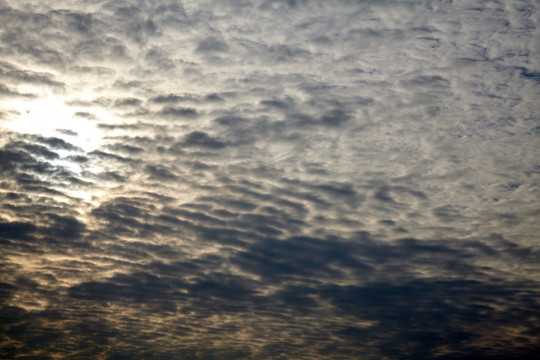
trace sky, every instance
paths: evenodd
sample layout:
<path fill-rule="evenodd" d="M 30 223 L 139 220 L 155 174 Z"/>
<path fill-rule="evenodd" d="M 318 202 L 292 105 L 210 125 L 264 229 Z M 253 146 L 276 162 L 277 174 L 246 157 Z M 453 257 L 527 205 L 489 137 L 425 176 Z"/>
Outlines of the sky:
<path fill-rule="evenodd" d="M 540 3 L 535 0 L 113 0 L 0 0 L 0 357 L 7 359 L 380 359 L 531 359 L 540 352 Z"/>

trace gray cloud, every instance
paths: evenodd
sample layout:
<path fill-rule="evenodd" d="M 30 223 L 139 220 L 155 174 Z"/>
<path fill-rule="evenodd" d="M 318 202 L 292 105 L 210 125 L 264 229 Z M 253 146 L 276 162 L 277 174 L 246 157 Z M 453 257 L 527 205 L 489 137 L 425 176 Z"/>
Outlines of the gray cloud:
<path fill-rule="evenodd" d="M 195 109 L 191 108 L 183 108 L 169 107 L 165 107 L 160 111 L 160 115 L 168 117 L 169 117 L 192 118 L 197 116 L 197 112 Z"/>
<path fill-rule="evenodd" d="M 209 37 L 202 40 L 201 40 L 197 46 L 196 51 L 201 53 L 205 53 L 224 52 L 228 50 L 228 47 L 226 43 L 216 38 L 212 37 Z"/>

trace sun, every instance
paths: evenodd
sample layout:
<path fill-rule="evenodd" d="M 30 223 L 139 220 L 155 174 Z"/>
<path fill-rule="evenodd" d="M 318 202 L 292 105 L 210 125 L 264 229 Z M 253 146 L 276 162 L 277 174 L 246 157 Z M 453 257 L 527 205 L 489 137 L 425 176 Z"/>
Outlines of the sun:
<path fill-rule="evenodd" d="M 89 152 L 100 147 L 103 134 L 98 128 L 93 120 L 87 118 L 75 116 L 77 110 L 70 106 L 66 105 L 63 98 L 55 95 L 50 95 L 36 99 L 21 101 L 12 104 L 20 115 L 7 124 L 7 128 L 15 132 L 26 134 L 34 134 L 46 137 L 52 137 L 61 138 L 85 152 Z"/>
<path fill-rule="evenodd" d="M 38 135 L 45 138 L 57 138 L 73 146 L 59 146 L 50 149 L 60 156 L 55 159 L 46 159 L 51 165 L 67 170 L 82 181 L 91 183 L 93 179 L 87 178 L 89 173 L 99 173 L 101 169 L 95 165 L 90 166 L 73 160 L 74 156 L 80 156 L 87 157 L 89 153 L 101 147 L 104 135 L 97 125 L 97 121 L 89 117 L 77 116 L 77 112 L 83 111 L 84 109 L 67 105 L 64 97 L 58 94 L 42 94 L 38 97 L 11 99 L 3 104 L 8 110 L 9 116 L 2 121 L 2 128 L 22 135 Z M 89 202 L 95 194 L 96 189 L 81 187 L 63 186 L 61 191 L 73 197 Z"/>

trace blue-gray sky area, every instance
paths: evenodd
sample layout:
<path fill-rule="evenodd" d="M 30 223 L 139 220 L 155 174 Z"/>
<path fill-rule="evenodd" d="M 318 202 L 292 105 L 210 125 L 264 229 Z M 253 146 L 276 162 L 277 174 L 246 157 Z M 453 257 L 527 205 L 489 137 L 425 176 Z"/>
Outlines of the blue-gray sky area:
<path fill-rule="evenodd" d="M 540 353 L 540 27 L 540 2 L 533 0 L 199 0 L 0 0 L 0 359 L 441 359 L 532 359 Z"/>

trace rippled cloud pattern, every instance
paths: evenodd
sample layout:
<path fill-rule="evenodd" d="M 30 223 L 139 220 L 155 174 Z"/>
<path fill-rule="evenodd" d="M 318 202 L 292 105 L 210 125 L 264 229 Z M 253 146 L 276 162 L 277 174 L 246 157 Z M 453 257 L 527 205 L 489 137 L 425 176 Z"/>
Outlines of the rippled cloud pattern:
<path fill-rule="evenodd" d="M 532 359 L 540 353 L 540 120 L 540 53 L 539 2 L 523 0 L 414 0 L 392 1 L 348 0 L 150 0 L 80 1 L 0 0 L 0 358 L 18 359 Z"/>

